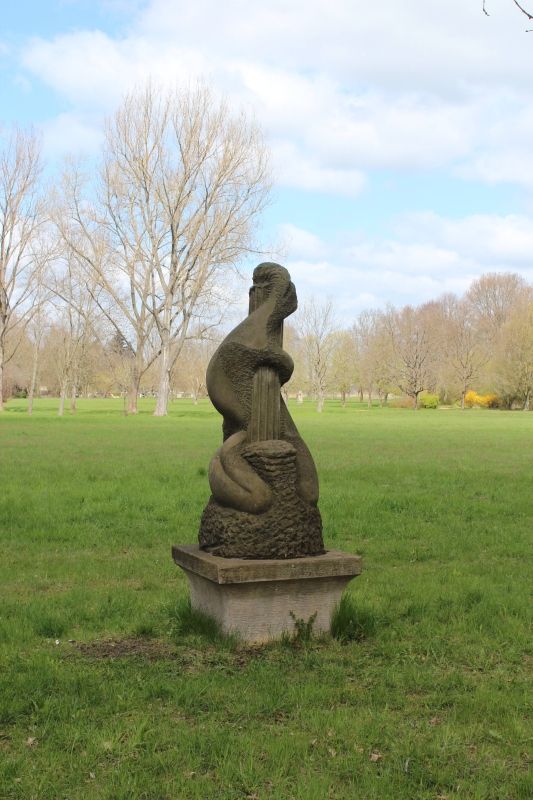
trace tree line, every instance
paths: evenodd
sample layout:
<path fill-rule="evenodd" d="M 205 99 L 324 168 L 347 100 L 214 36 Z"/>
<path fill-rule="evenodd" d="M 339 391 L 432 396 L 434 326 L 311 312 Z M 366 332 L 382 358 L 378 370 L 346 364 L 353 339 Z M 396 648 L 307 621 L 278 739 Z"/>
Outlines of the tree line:
<path fill-rule="evenodd" d="M 298 366 L 287 389 L 297 393 L 310 392 L 316 399 L 319 412 L 328 394 L 340 395 L 343 403 L 354 390 L 371 405 L 374 398 L 384 405 L 391 396 L 404 396 L 416 410 L 424 393 L 434 394 L 436 402 L 465 405 L 475 391 L 491 399 L 490 406 L 531 409 L 533 394 L 533 286 L 515 273 L 488 273 L 476 279 L 464 295 L 446 294 L 435 300 L 420 305 L 362 311 L 349 328 L 339 328 L 335 325 L 333 304 L 310 301 L 302 308 L 299 327 L 289 331 L 288 347 Z"/>
<path fill-rule="evenodd" d="M 16 129 L 0 134 L 0 411 L 7 396 L 27 395 L 30 415 L 36 393 L 59 396 L 58 413 L 75 409 L 77 396 L 123 396 L 126 413 L 136 413 L 140 394 L 156 397 L 155 416 L 166 415 L 170 398 L 183 393 L 196 399 L 205 395 L 205 368 L 228 322 L 228 309 L 235 297 L 233 278 L 244 257 L 259 254 L 257 240 L 260 216 L 270 191 L 268 155 L 260 130 L 244 113 L 236 114 L 204 85 L 183 89 L 165 90 L 148 83 L 127 95 L 114 115 L 106 122 L 100 155 L 88 163 L 67 159 L 54 179 L 46 179 L 39 139 L 35 132 Z M 384 404 L 401 395 L 416 409 L 425 393 L 435 394 L 441 402 L 466 404 L 469 390 L 492 395 L 494 405 L 530 409 L 533 390 L 533 288 L 517 274 L 483 274 L 461 298 L 451 293 L 419 306 L 364 310 L 349 326 L 337 324 L 333 302 L 306 301 L 285 331 L 285 345 L 297 365 L 285 392 L 298 398 L 313 396 L 320 412 L 328 396 L 340 396 L 344 404 L 352 394 Z"/>
<path fill-rule="evenodd" d="M 328 397 L 340 398 L 344 406 L 354 396 L 368 404 L 394 402 L 418 407 L 427 394 L 440 403 L 465 407 L 476 393 L 490 399 L 490 407 L 533 409 L 533 287 L 515 273 L 488 273 L 476 279 L 462 298 L 450 293 L 422 305 L 363 310 L 349 327 L 336 324 L 334 303 L 309 299 L 298 311 L 295 323 L 286 324 L 284 348 L 292 355 L 296 368 L 284 391 L 286 399 L 312 397 L 321 412 Z M 65 302 L 58 316 L 55 298 L 50 300 L 51 307 L 42 304 L 25 327 L 7 377 L 8 393 L 27 396 L 30 414 L 36 391 L 59 397 L 58 412 L 63 415 L 66 403 L 75 411 L 77 396 L 124 397 L 126 412 L 131 411 L 131 381 L 136 372 L 136 355 L 130 344 L 102 313 L 90 315 L 82 302 L 92 303 L 84 289 L 73 304 Z M 184 396 L 197 400 L 206 396 L 205 375 L 209 360 L 224 335 L 224 324 L 206 329 L 191 328 L 169 372 L 168 398 Z M 161 354 L 144 363 L 137 389 L 139 394 L 157 397 L 160 390 L 161 367 Z M 158 349 L 155 337 L 151 347 Z"/>

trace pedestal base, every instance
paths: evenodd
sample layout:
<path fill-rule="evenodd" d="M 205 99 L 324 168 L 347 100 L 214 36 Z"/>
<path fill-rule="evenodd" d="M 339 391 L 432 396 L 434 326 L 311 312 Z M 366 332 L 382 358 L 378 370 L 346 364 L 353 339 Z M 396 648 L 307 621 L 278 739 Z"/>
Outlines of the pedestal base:
<path fill-rule="evenodd" d="M 278 639 L 285 633 L 295 633 L 295 619 L 307 622 L 314 614 L 313 633 L 329 633 L 332 615 L 346 585 L 362 571 L 361 557 L 337 551 L 329 551 L 322 555 L 295 559 L 265 560 L 232 559 L 214 556 L 201 550 L 196 546 L 173 546 L 172 553 L 174 560 L 185 572 L 189 581 L 192 607 L 215 619 L 225 634 L 236 634 L 245 642 L 260 643 Z"/>

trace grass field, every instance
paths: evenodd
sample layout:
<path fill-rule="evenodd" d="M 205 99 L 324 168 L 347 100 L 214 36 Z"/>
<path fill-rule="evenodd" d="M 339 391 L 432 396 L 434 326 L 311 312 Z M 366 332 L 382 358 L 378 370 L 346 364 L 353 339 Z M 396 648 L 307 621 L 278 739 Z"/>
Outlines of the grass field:
<path fill-rule="evenodd" d="M 207 403 L 175 402 L 167 419 L 152 418 L 147 400 L 137 417 L 123 417 L 120 401 L 80 401 L 78 414 L 58 419 L 55 401 L 42 400 L 28 419 L 24 401 L 11 401 L 0 419 L 0 799 L 30 800 L 238 800 L 328 800 L 335 798 L 365 800 L 531 800 L 533 787 L 527 764 L 533 738 L 530 720 L 531 678 L 530 604 L 533 518 L 533 414 L 495 411 L 413 411 L 330 405 L 318 416 L 311 406 L 290 408 L 318 463 L 326 545 L 363 554 L 365 571 L 349 588 L 357 610 L 356 640 L 289 643 L 254 649 L 210 639 L 179 626 L 187 582 L 170 557 L 171 543 L 194 542 L 208 491 L 206 467 L 220 440 L 220 419 Z"/>

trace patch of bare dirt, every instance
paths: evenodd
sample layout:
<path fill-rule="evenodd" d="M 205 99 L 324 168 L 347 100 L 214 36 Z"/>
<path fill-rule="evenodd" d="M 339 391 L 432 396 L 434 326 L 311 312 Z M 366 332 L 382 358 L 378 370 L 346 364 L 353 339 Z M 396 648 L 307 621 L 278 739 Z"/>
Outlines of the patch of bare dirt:
<path fill-rule="evenodd" d="M 95 640 L 88 642 L 76 642 L 72 643 L 73 648 L 87 658 L 98 659 L 108 659 L 132 657 L 139 657 L 151 661 L 167 659 L 172 659 L 176 657 L 176 651 L 169 643 L 154 639 L 139 637 L 131 637 L 122 639 L 115 639 Z"/>

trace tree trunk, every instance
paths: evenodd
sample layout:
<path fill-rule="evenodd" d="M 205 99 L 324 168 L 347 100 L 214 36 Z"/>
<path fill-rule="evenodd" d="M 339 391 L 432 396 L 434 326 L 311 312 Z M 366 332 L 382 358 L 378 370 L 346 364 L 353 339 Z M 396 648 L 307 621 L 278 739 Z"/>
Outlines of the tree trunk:
<path fill-rule="evenodd" d="M 371 390 L 368 390 L 367 405 L 368 409 L 372 407 L 372 397 Z"/>
<path fill-rule="evenodd" d="M 466 392 L 464 391 L 462 391 L 461 396 L 461 410 L 464 410 L 465 408 L 465 398 Z"/>
<path fill-rule="evenodd" d="M 160 375 L 157 396 L 156 407 L 153 415 L 157 417 L 167 416 L 168 412 L 168 401 L 170 389 L 170 347 L 168 341 L 163 343 L 160 357 L 161 361 Z"/>
<path fill-rule="evenodd" d="M 36 341 L 34 345 L 32 361 L 32 371 L 28 395 L 28 414 L 31 416 L 33 412 L 33 404 L 36 384 L 38 367 L 39 347 L 38 341 Z"/>
<path fill-rule="evenodd" d="M 413 398 L 413 408 L 414 410 L 418 410 L 418 393 L 416 393 Z"/>
<path fill-rule="evenodd" d="M 170 327 L 171 309 L 166 307 L 163 312 L 163 326 L 160 332 L 161 336 L 160 371 L 156 405 L 153 415 L 157 417 L 166 416 L 168 413 L 168 403 L 170 388 L 171 371 L 173 364 L 171 357 Z"/>
<path fill-rule="evenodd" d="M 77 409 L 76 402 L 76 381 L 73 381 L 71 389 L 70 404 L 70 409 L 71 413 L 75 413 Z"/>
<path fill-rule="evenodd" d="M 525 401 L 523 406 L 523 410 L 525 411 L 529 411 L 530 409 L 530 398 L 531 392 L 528 390 L 526 394 Z"/>
<path fill-rule="evenodd" d="M 323 411 L 325 399 L 323 394 L 320 393 L 317 398 L 317 412 L 321 413 Z"/>
<path fill-rule="evenodd" d="M 194 405 L 198 405 L 199 389 L 198 380 L 196 379 L 193 383 L 191 392 L 193 400 Z"/>
<path fill-rule="evenodd" d="M 345 407 L 346 405 L 346 392 L 345 390 L 341 390 L 341 399 L 342 407 Z"/>
<path fill-rule="evenodd" d="M 3 383 L 4 371 L 5 351 L 5 347 L 3 337 L 3 332 L 0 332 L 0 412 L 4 410 L 4 402 Z"/>
<path fill-rule="evenodd" d="M 139 383 L 138 379 L 134 381 L 133 380 L 128 390 L 127 396 L 128 400 L 127 405 L 127 414 L 138 414 L 138 403 Z"/>
<path fill-rule="evenodd" d="M 364 393 L 362 388 L 359 388 L 358 392 L 359 394 L 359 399 L 362 404 L 364 401 Z"/>
<path fill-rule="evenodd" d="M 58 416 L 64 416 L 64 409 L 67 390 L 67 382 L 66 380 L 62 382 L 60 392 L 60 401 L 58 411 Z"/>
<path fill-rule="evenodd" d="M 134 363 L 132 366 L 131 373 L 130 384 L 128 388 L 128 394 L 127 414 L 138 414 L 138 399 L 141 377 L 141 370 L 138 357 L 136 355 Z"/>

